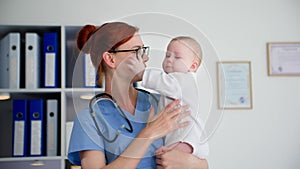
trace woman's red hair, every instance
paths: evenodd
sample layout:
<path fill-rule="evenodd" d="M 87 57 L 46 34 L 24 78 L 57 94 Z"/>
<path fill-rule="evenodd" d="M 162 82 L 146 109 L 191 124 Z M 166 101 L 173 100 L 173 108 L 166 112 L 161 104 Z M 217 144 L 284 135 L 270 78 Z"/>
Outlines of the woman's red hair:
<path fill-rule="evenodd" d="M 112 22 L 110 23 L 106 23 L 97 28 L 96 26 L 92 25 L 85 25 L 79 32 L 77 36 L 77 46 L 80 51 L 87 54 L 90 54 L 92 62 L 94 66 L 98 73 L 98 85 L 102 85 L 102 73 L 104 69 L 104 65 L 102 62 L 102 57 L 103 53 L 111 50 L 116 48 L 125 43 L 134 36 L 134 35 L 139 29 L 135 27 L 122 22 Z"/>

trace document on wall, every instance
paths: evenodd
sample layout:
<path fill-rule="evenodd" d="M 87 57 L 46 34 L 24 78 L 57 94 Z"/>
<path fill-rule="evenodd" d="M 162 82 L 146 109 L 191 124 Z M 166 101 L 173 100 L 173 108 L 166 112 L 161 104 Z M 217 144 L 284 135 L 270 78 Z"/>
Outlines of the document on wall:
<path fill-rule="evenodd" d="M 229 108 L 252 108 L 251 77 L 251 71 L 250 62 L 236 62 L 238 63 L 232 62 L 233 63 L 229 62 L 228 63 L 224 62 L 221 64 L 219 64 L 219 72 L 220 78 L 219 82 L 220 94 L 221 101 L 220 99 L 220 107 Z"/>
<path fill-rule="evenodd" d="M 291 75 L 296 74 L 300 75 L 300 43 L 269 43 L 268 45 L 269 59 L 269 73 L 275 75 L 284 75 L 282 74 Z"/>

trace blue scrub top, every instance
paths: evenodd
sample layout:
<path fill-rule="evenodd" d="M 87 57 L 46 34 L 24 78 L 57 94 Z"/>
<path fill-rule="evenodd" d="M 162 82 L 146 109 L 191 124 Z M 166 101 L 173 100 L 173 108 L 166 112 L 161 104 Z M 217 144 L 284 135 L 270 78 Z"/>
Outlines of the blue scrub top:
<path fill-rule="evenodd" d="M 82 112 L 78 113 L 74 121 L 74 125 L 72 131 L 69 146 L 68 158 L 70 162 L 76 165 L 81 165 L 80 157 L 78 152 L 85 150 L 98 150 L 104 152 L 105 154 L 107 165 L 113 161 L 122 153 L 138 134 L 145 126 L 147 122 L 150 110 L 150 106 L 152 105 L 156 108 L 157 104 L 153 98 L 148 94 L 144 92 L 138 91 L 138 97 L 136 107 L 135 114 L 133 115 L 123 110 L 126 115 L 131 123 L 133 128 L 133 132 L 131 133 L 120 127 L 125 124 L 128 129 L 129 127 L 125 119 L 121 114 L 115 107 L 112 101 L 108 99 L 103 99 L 94 105 L 94 109 L 96 116 L 96 120 L 103 134 L 108 138 L 112 138 L 116 135 L 116 131 L 120 129 L 121 133 L 115 142 L 111 143 L 104 140 L 102 136 L 99 135 L 96 128 L 88 109 L 83 110 Z M 156 159 L 154 154 L 156 149 L 163 145 L 163 139 L 159 139 L 154 141 L 143 158 L 140 162 L 137 168 L 150 169 L 156 168 Z"/>

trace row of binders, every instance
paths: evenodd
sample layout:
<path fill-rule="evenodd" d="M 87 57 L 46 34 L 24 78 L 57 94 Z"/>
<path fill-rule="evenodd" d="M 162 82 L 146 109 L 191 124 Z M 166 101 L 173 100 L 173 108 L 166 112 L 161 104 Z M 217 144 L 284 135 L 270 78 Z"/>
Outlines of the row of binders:
<path fill-rule="evenodd" d="M 27 100 L 13 100 L 13 134 L 12 132 L 13 139 L 12 156 L 15 157 L 38 156 L 57 156 L 58 154 L 58 101 L 55 99 L 42 100 L 44 99 Z"/>
<path fill-rule="evenodd" d="M 0 88 L 9 88 L 16 89 L 20 88 L 21 72 L 25 72 L 25 88 L 33 89 L 42 87 L 47 88 L 54 88 L 58 87 L 58 32 L 46 32 L 41 35 L 36 33 L 28 32 L 25 33 L 25 53 L 21 51 L 22 45 L 22 40 L 20 32 L 11 32 L 1 39 L 0 44 Z M 25 70 L 21 70 L 22 66 L 22 60 L 25 56 Z"/>

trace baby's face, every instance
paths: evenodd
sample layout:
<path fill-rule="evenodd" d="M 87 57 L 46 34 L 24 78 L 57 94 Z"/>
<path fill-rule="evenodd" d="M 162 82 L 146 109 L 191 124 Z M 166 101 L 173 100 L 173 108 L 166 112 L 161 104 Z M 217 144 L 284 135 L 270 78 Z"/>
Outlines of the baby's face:
<path fill-rule="evenodd" d="M 179 72 L 188 72 L 194 60 L 195 56 L 195 55 L 191 49 L 190 49 L 179 41 L 173 41 L 168 45 L 166 55 L 162 64 L 163 68 L 166 73 Z"/>

